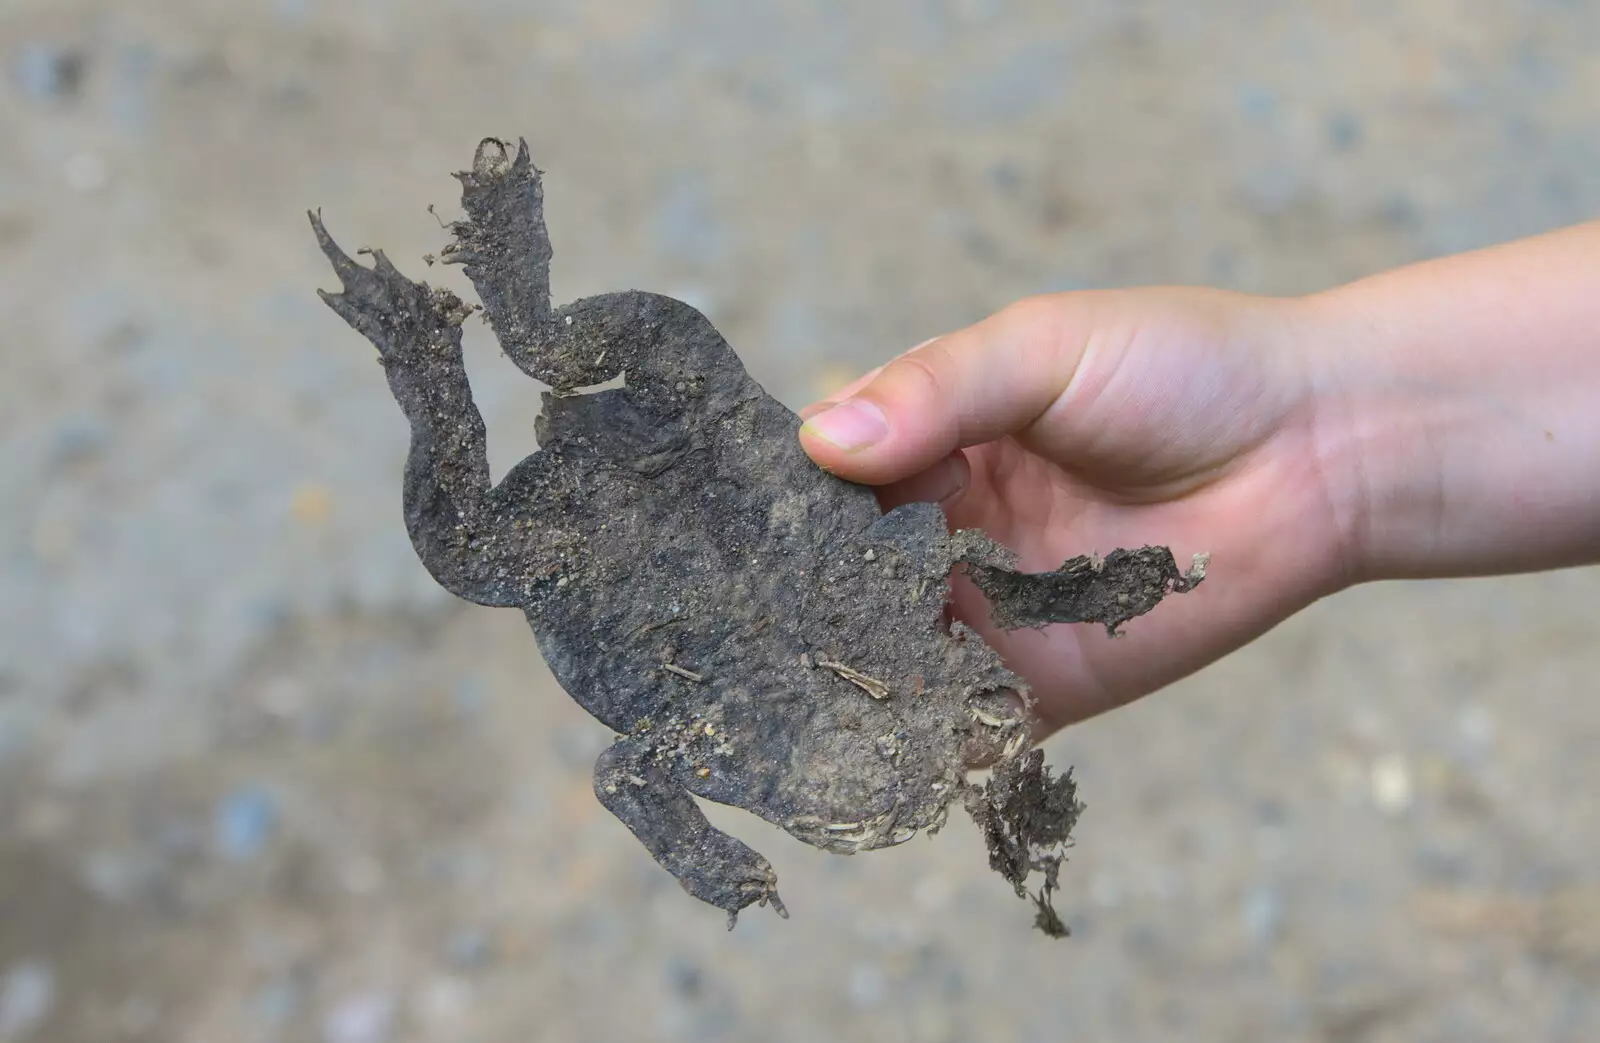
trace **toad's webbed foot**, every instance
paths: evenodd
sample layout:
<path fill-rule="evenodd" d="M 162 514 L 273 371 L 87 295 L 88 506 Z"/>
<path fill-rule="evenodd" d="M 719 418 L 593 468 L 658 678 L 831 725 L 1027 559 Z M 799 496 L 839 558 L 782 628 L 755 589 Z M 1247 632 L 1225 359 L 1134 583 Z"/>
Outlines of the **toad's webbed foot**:
<path fill-rule="evenodd" d="M 504 349 L 520 367 L 531 372 L 540 367 L 532 348 L 555 335 L 550 294 L 550 268 L 553 252 L 543 214 L 542 172 L 533 166 L 526 142 L 520 142 L 514 157 L 508 150 L 506 142 L 487 137 L 477 146 L 472 169 L 455 174 L 462 185 L 462 203 L 468 217 L 449 226 L 456 239 L 441 252 L 443 262 L 464 265 L 484 307 L 485 313 Z M 550 380 L 536 371 L 535 377 L 560 386 L 560 380 Z"/>
<path fill-rule="evenodd" d="M 752 904 L 770 905 L 785 919 L 788 914 L 776 891 L 776 874 L 768 861 L 748 846 L 711 826 L 687 790 L 656 763 L 654 753 L 634 739 L 622 738 L 600 756 L 595 767 L 595 791 L 602 804 L 617 817 L 692 896 L 728 912 L 730 930 L 740 910 Z"/>
<path fill-rule="evenodd" d="M 1011 882 L 1019 897 L 1031 897 L 1036 907 L 1036 926 L 1050 937 L 1065 937 L 1069 930 L 1053 908 L 1052 899 L 1059 886 L 1059 872 L 1071 842 L 1071 834 L 1084 808 L 1077 798 L 1071 771 L 1056 777 L 1044 764 L 1043 752 L 1034 748 L 1020 758 L 1000 762 L 987 783 L 965 790 L 965 804 L 984 837 L 990 856 L 990 866 Z M 1043 876 L 1042 885 L 1030 895 L 1026 881 L 1035 871 Z"/>
<path fill-rule="evenodd" d="M 409 280 L 393 265 L 381 249 L 357 251 L 371 255 L 375 263 L 369 268 L 350 257 L 329 235 L 318 212 L 307 213 L 319 246 L 341 281 L 342 293 L 317 292 L 323 301 L 352 327 L 367 337 L 378 350 L 385 367 L 391 370 L 391 380 L 400 375 L 420 393 L 427 384 L 439 381 L 452 382 L 461 357 L 461 323 L 473 310 L 452 293 Z M 444 374 L 404 371 L 443 366 Z"/>
<path fill-rule="evenodd" d="M 1190 592 L 1204 580 L 1209 554 L 1196 554 L 1188 571 L 1180 571 L 1169 548 L 1150 545 L 1136 550 L 1118 549 L 1103 557 L 1094 554 L 1075 557 L 1052 572 L 1030 573 L 1015 571 L 1015 554 L 975 530 L 964 530 L 954 535 L 955 559 L 989 601 L 993 624 L 1003 629 L 1037 628 L 1056 623 L 1100 623 L 1114 636 L 1122 624 L 1151 610 L 1169 594 Z"/>

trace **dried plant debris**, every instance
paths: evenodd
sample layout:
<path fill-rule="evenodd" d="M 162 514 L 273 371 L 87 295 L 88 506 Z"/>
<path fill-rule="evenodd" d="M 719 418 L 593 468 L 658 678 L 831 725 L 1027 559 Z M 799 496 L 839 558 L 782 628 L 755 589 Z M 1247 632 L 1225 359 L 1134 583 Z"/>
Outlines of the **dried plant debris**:
<path fill-rule="evenodd" d="M 1201 577 L 1179 575 L 1167 550 L 1147 548 L 1033 577 L 1012 571 L 1009 553 L 977 532 L 950 534 L 937 506 L 915 503 L 881 516 L 872 492 L 825 474 L 800 451 L 797 417 L 761 389 L 710 323 L 686 303 L 634 290 L 551 306 L 541 178 L 525 147 L 485 139 L 461 180 L 465 213 L 439 260 L 463 264 L 503 350 L 525 373 L 550 385 L 537 426 L 540 449 L 491 486 L 483 422 L 471 396 L 461 350 L 461 323 L 475 310 L 451 293 L 409 280 L 378 250 L 370 267 L 343 253 L 312 214 L 315 235 L 344 287 L 322 299 L 377 347 L 389 386 L 412 427 L 403 498 L 405 524 L 422 563 L 442 586 L 470 602 L 522 609 L 559 684 L 619 737 L 595 765 L 595 793 L 690 894 L 730 914 L 759 903 L 786 915 L 768 859 L 708 823 L 693 797 L 745 808 L 805 842 L 842 855 L 898 844 L 941 827 L 952 803 L 964 803 L 986 833 L 994 866 L 1023 894 L 1029 874 L 1044 874 L 1035 896 L 1046 930 L 1063 930 L 1049 902 L 1078 807 L 1070 778 L 1052 779 L 1030 742 L 1027 688 L 969 628 L 944 623 L 948 573 L 963 565 L 995 602 L 995 620 L 1008 628 L 1074 620 L 1116 626 Z M 965 764 L 977 757 L 996 764 L 986 786 L 969 784 Z M 587 391 L 621 376 L 624 386 Z"/>

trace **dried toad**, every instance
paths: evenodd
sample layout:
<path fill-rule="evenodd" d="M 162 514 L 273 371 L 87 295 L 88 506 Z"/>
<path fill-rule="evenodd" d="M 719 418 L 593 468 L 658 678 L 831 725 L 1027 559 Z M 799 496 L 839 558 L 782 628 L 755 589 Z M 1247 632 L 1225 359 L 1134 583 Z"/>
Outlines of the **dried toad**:
<path fill-rule="evenodd" d="M 1203 563 L 1184 575 L 1163 547 L 1074 560 L 1054 574 L 1017 574 L 1003 549 L 975 531 L 949 535 L 938 507 L 919 503 L 881 515 L 871 491 L 826 475 L 801 453 L 795 415 L 764 392 L 709 321 L 686 303 L 642 291 L 606 294 L 552 308 L 541 177 L 526 149 L 487 138 L 461 180 L 465 213 L 441 259 L 463 264 L 503 350 L 525 373 L 550 385 L 537 426 L 540 449 L 491 486 L 483 426 L 463 366 L 460 325 L 474 309 L 449 292 L 408 280 L 377 250 L 371 267 L 352 261 L 311 215 L 314 230 L 344 289 L 322 299 L 374 345 L 413 434 L 404 479 L 404 519 L 417 554 L 440 585 L 474 603 L 522 609 L 559 683 L 619 737 L 595 765 L 595 793 L 690 894 L 730 914 L 758 902 L 786 915 L 768 859 L 708 823 L 692 797 L 745 808 L 813 846 L 844 854 L 902 843 L 943 823 L 951 803 L 962 802 L 980 823 L 997 869 L 1023 894 L 1030 873 L 1041 872 L 1038 924 L 1052 934 L 1065 931 L 1049 904 L 1062 854 L 1080 809 L 1070 776 L 1053 778 L 1030 743 L 1027 688 L 970 629 L 944 624 L 947 575 L 964 566 L 994 602 L 996 622 L 1009 627 L 1096 620 L 1111 629 L 1200 580 Z M 996 762 L 988 785 L 969 784 L 964 765 L 976 757 Z M 622 376 L 626 386 L 584 391 Z"/>

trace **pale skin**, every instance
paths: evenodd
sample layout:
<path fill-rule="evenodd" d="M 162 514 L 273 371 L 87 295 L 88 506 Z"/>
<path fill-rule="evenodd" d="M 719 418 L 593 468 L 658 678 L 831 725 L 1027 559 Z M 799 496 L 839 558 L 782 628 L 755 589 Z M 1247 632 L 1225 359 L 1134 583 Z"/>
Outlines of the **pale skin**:
<path fill-rule="evenodd" d="M 1202 550 L 1213 555 L 1209 580 L 1192 594 L 1170 599 L 1109 642 L 1098 628 L 1062 626 L 1004 634 L 989 627 L 980 594 L 957 579 L 954 612 L 978 630 L 1032 686 L 1043 733 L 1147 695 L 1244 645 L 1320 597 L 1372 580 L 1504 574 L 1600 562 L 1600 222 L 1403 268 L 1302 298 L 1266 298 L 1206 289 L 1149 288 L 1069 293 L 1026 299 L 966 329 L 927 341 L 803 413 L 802 444 L 817 463 L 844 478 L 877 486 L 885 507 L 919 499 L 941 502 L 953 526 L 982 528 L 1020 553 L 1024 568 L 1045 571 L 1082 552 L 1151 543 L 1169 545 L 1181 561 Z"/>

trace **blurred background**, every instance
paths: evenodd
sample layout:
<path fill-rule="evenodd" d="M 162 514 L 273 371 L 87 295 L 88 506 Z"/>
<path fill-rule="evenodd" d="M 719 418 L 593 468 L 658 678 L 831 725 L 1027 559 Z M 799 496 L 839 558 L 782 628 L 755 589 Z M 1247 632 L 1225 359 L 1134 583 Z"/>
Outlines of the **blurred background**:
<path fill-rule="evenodd" d="M 397 509 L 406 431 L 368 347 L 313 295 L 332 282 L 303 218 L 316 205 L 344 243 L 383 246 L 408 273 L 466 290 L 459 272 L 422 265 L 447 240 L 426 207 L 456 213 L 456 171 L 483 135 L 527 136 L 546 180 L 558 299 L 635 286 L 682 296 L 707 311 L 771 391 L 795 408 L 915 342 L 1042 290 L 1182 281 L 1285 294 L 1591 217 L 1600 207 L 1600 5 L 1567 0 L 1278 3 L 1274 0 L 789 0 L 454 0 L 4 0 L 0 24 L 0 1041 L 254 1041 L 877 1040 L 1580 1040 L 1600 1036 L 1600 711 L 1599 572 L 1361 589 L 1329 600 L 1190 682 L 1052 740 L 1051 758 L 1076 765 L 1087 807 L 1060 903 L 1076 937 L 1058 944 L 1036 935 L 963 819 L 935 839 L 851 860 L 817 853 L 738 813 L 716 816 L 775 862 L 793 920 L 753 909 L 729 935 L 720 914 L 691 900 L 591 798 L 589 766 L 609 735 L 553 685 L 520 616 L 453 603 L 414 561 Z M 497 475 L 532 448 L 536 394 L 474 322 L 467 347 Z"/>

